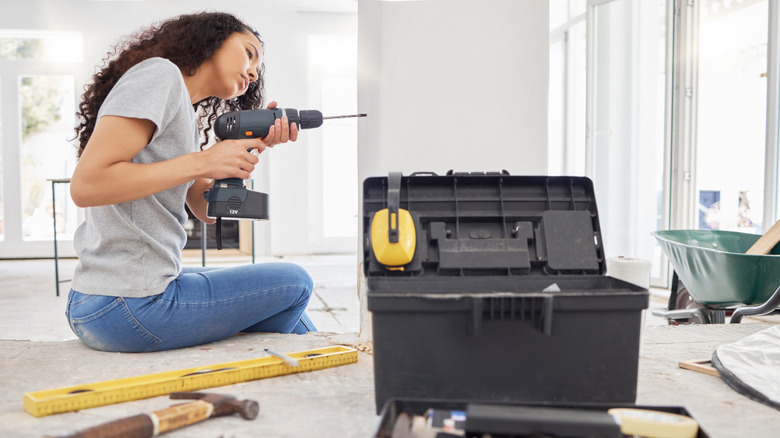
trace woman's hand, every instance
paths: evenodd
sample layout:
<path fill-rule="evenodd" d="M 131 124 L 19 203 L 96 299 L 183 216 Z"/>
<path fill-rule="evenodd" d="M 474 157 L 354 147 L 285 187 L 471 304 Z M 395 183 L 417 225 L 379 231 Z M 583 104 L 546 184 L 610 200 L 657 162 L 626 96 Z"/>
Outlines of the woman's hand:
<path fill-rule="evenodd" d="M 261 153 L 267 147 L 272 147 L 278 144 L 297 140 L 298 132 L 298 127 L 296 123 L 290 124 L 287 116 L 285 115 L 280 119 L 276 119 L 274 125 L 270 127 L 268 135 L 263 140 L 263 148 L 257 151 Z M 273 109 L 277 108 L 277 101 L 271 101 L 266 108 Z"/>
<path fill-rule="evenodd" d="M 204 192 L 213 187 L 214 180 L 229 178 L 249 179 L 259 159 L 249 151 L 258 149 L 262 151 L 265 147 L 263 140 L 259 138 L 253 139 L 227 140 L 216 143 L 204 151 L 194 154 L 199 158 L 201 171 L 188 190 L 186 198 L 186 202 L 193 214 L 200 220 L 208 224 L 214 223 L 215 219 L 207 217 L 207 203 L 204 199 Z"/>
<path fill-rule="evenodd" d="M 214 179 L 234 178 L 249 179 L 251 174 L 260 159 L 249 151 L 254 150 L 262 150 L 266 147 L 263 139 L 257 138 L 255 139 L 227 140 L 216 143 L 202 152 L 203 156 L 203 161 L 205 165 L 203 174 L 201 176 Z"/>

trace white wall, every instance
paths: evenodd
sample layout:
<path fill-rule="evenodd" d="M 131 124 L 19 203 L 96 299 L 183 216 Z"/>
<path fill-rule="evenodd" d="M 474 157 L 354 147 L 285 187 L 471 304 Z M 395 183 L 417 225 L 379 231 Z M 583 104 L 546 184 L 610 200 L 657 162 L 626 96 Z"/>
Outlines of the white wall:
<path fill-rule="evenodd" d="M 530 0 L 469 0 L 391 1 L 361 0 L 359 4 L 359 110 L 370 115 L 360 126 L 360 176 L 381 175 L 390 170 L 444 172 L 449 169 L 469 171 L 507 170 L 514 174 L 546 173 L 546 124 L 548 60 L 548 3 Z"/>
<path fill-rule="evenodd" d="M 548 2 L 532 0 L 465 0 L 391 1 L 360 0 L 358 10 L 358 110 L 369 115 L 360 123 L 358 147 L 359 178 L 385 175 L 390 171 L 402 171 L 405 175 L 415 171 L 432 171 L 442 174 L 451 169 L 458 171 L 495 171 L 505 169 L 512 174 L 545 174 L 547 166 L 547 100 L 549 33 Z M 365 281 L 361 280 L 359 289 L 362 305 L 361 337 L 370 339 L 368 315 L 365 303 Z M 357 257 L 362 261 L 362 249 Z"/>

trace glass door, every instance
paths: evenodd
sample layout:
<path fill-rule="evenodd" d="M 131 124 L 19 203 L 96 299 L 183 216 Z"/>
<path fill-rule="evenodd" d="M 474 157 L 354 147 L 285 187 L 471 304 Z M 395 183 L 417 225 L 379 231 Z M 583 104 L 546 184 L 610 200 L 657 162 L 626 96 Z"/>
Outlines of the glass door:
<path fill-rule="evenodd" d="M 652 275 L 654 285 L 666 282 L 661 252 L 650 233 L 662 227 L 663 220 L 666 80 L 666 1 L 615 0 L 609 1 L 589 1 L 588 8 L 588 73 L 586 173 L 594 184 L 606 257 L 623 256 L 651 260 L 653 268 Z"/>
<path fill-rule="evenodd" d="M 586 9 L 586 0 L 558 0 L 550 2 L 550 69 L 548 115 L 548 175 L 585 175 L 585 155 L 586 125 L 585 121 L 586 95 L 586 60 L 587 56 Z"/>
<path fill-rule="evenodd" d="M 695 193 L 696 207 L 695 228 L 702 229 L 741 231 L 761 234 L 767 227 L 763 223 L 764 175 L 767 111 L 767 80 L 768 0 L 733 2 L 718 0 L 700 0 L 698 15 L 698 68 L 696 94 Z"/>

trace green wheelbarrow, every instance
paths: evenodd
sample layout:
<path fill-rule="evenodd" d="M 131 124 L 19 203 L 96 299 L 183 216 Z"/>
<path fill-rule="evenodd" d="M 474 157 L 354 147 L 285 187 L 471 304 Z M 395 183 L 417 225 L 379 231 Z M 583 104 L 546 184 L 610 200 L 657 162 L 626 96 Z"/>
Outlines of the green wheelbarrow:
<path fill-rule="evenodd" d="M 765 255 L 749 255 L 744 253 L 762 236 L 738 232 L 715 230 L 665 230 L 652 233 L 669 259 L 674 272 L 668 309 L 653 309 L 653 315 L 667 318 L 672 323 L 681 322 L 724 323 L 726 312 L 731 313 L 730 323 L 739 323 L 744 316 L 769 314 L 780 306 L 780 244 Z"/>

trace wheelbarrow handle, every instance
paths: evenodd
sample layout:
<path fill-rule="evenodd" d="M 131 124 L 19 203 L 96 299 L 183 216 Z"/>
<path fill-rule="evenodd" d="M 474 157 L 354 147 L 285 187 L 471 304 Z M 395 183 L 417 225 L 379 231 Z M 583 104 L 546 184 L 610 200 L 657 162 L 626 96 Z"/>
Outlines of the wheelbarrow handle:
<path fill-rule="evenodd" d="M 744 316 L 764 315 L 770 313 L 780 306 L 780 287 L 778 287 L 771 297 L 765 302 L 759 306 L 747 307 L 742 307 L 735 309 L 731 317 L 730 323 L 739 323 Z"/>

